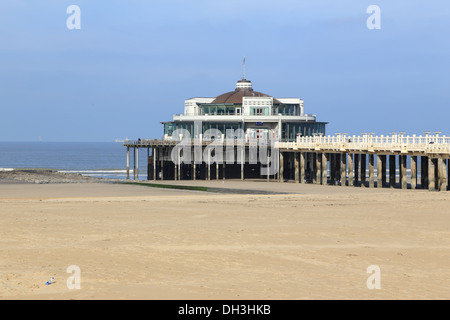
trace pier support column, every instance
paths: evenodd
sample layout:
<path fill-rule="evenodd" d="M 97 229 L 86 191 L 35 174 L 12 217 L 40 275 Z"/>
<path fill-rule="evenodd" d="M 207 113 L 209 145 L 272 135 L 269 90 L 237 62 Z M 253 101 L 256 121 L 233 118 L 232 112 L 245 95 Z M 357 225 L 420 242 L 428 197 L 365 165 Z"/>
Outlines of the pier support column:
<path fill-rule="evenodd" d="M 429 184 L 428 179 L 428 157 L 424 156 L 422 156 L 421 159 L 421 188 L 423 189 L 427 189 Z"/>
<path fill-rule="evenodd" d="M 211 151 L 208 152 L 208 157 L 206 163 L 205 163 L 207 167 L 207 179 L 208 181 L 211 180 Z"/>
<path fill-rule="evenodd" d="M 412 156 L 410 157 L 411 161 L 411 170 L 410 168 L 411 176 L 411 189 L 413 189 L 413 190 L 417 188 L 417 156 Z"/>
<path fill-rule="evenodd" d="M 328 165 L 327 164 L 331 154 L 323 153 L 322 154 L 322 159 L 321 164 L 322 168 L 321 177 L 321 184 L 323 185 L 327 185 L 327 169 Z M 332 166 L 331 165 L 332 163 L 330 162 L 330 170 L 332 170 Z"/>
<path fill-rule="evenodd" d="M 387 155 L 383 155 L 381 156 L 382 162 L 382 187 L 386 187 L 387 185 Z"/>
<path fill-rule="evenodd" d="M 341 180 L 341 153 L 336 153 L 335 156 L 335 178 L 334 185 L 339 185 Z"/>
<path fill-rule="evenodd" d="M 315 183 L 317 184 L 321 184 L 321 175 L 322 171 L 321 168 L 322 154 L 320 153 L 316 153 L 316 166 L 315 179 Z"/>
<path fill-rule="evenodd" d="M 134 146 L 133 151 L 133 180 L 136 180 L 136 149 Z"/>
<path fill-rule="evenodd" d="M 446 160 L 442 158 L 442 155 L 438 160 L 439 181 L 439 190 L 442 191 L 446 191 L 448 186 L 448 182 L 447 178 L 448 172 L 447 174 L 448 167 L 447 169 L 447 164 Z"/>
<path fill-rule="evenodd" d="M 336 185 L 337 181 L 340 180 L 340 153 L 332 153 L 328 155 L 330 166 L 330 173 L 331 183 L 332 185 Z"/>
<path fill-rule="evenodd" d="M 329 160 L 334 162 L 332 166 L 330 161 L 330 170 L 330 171 L 333 170 L 333 178 L 331 179 L 331 183 L 334 187 L 341 179 L 341 154 L 339 153 L 333 153 L 331 158 Z"/>
<path fill-rule="evenodd" d="M 354 157 L 354 186 L 359 186 L 360 168 L 360 156 L 359 154 L 355 154 Z"/>
<path fill-rule="evenodd" d="M 159 159 L 159 155 L 160 153 L 159 148 L 156 148 L 155 151 L 154 165 L 155 171 L 155 175 L 154 180 L 159 180 L 160 164 Z"/>
<path fill-rule="evenodd" d="M 182 180 L 181 169 L 181 148 L 179 148 L 177 154 L 177 164 L 176 162 L 175 167 L 176 175 L 178 180 Z"/>
<path fill-rule="evenodd" d="M 294 152 L 294 165 L 295 175 L 294 180 L 295 178 L 295 183 L 300 183 L 300 174 L 299 169 L 300 171 L 299 164 L 299 154 L 298 152 Z"/>
<path fill-rule="evenodd" d="M 156 171 L 157 173 L 156 166 L 157 163 L 155 162 L 157 161 L 156 156 L 156 149 L 154 146 L 152 149 L 152 156 L 153 162 L 152 160 L 153 168 L 153 181 L 156 181 Z"/>
<path fill-rule="evenodd" d="M 369 186 L 370 188 L 374 188 L 375 186 L 374 171 L 375 159 L 375 155 L 373 154 L 369 154 Z"/>
<path fill-rule="evenodd" d="M 428 187 L 429 191 L 433 191 L 436 190 L 436 182 L 435 175 L 436 159 L 433 159 L 429 157 L 428 160 Z"/>
<path fill-rule="evenodd" d="M 127 170 L 126 168 L 127 180 L 131 179 L 130 178 L 130 148 L 131 147 L 127 146 Z"/>
<path fill-rule="evenodd" d="M 148 146 L 147 151 L 147 181 L 151 180 L 153 168 L 153 162 L 151 161 L 150 154 L 150 149 Z"/>
<path fill-rule="evenodd" d="M 336 177 L 336 154 L 334 153 L 328 153 L 327 156 L 328 161 L 327 161 L 325 166 L 327 170 L 328 168 L 328 163 L 329 161 L 329 165 L 330 183 L 331 185 L 335 185 Z M 328 174 L 328 170 L 324 173 L 327 174 Z M 328 181 L 327 180 L 325 184 L 327 184 Z"/>
<path fill-rule="evenodd" d="M 160 159 L 161 173 L 161 181 L 165 180 L 164 179 L 164 162 L 165 148 L 161 148 L 159 154 Z"/>
<path fill-rule="evenodd" d="M 399 178 L 400 188 L 403 189 L 407 189 L 407 175 L 406 160 L 406 156 L 404 155 L 400 155 L 398 156 L 399 174 Z"/>
<path fill-rule="evenodd" d="M 226 178 L 226 162 L 224 161 L 222 165 L 223 172 L 222 175 L 224 181 Z"/>
<path fill-rule="evenodd" d="M 348 171 L 348 186 L 354 186 L 354 167 L 353 154 L 348 153 L 347 155 Z"/>
<path fill-rule="evenodd" d="M 341 155 L 342 154 L 338 153 L 336 154 L 335 155 L 335 178 L 334 185 L 338 185 L 340 183 L 341 179 Z"/>
<path fill-rule="evenodd" d="M 244 173 L 245 157 L 245 146 L 242 146 L 241 155 L 241 180 L 244 180 L 245 176 L 244 178 Z"/>
<path fill-rule="evenodd" d="M 220 163 L 216 162 L 216 180 L 219 180 L 219 164 Z"/>
<path fill-rule="evenodd" d="M 340 186 L 345 186 L 346 184 L 346 160 L 347 158 L 346 153 L 341 153 L 340 158 L 340 176 L 341 174 L 340 181 Z"/>
<path fill-rule="evenodd" d="M 383 164 L 384 166 L 382 155 L 377 155 L 376 163 L 377 167 L 377 188 L 382 188 L 383 186 Z"/>
<path fill-rule="evenodd" d="M 329 154 L 330 172 L 331 183 L 332 185 L 336 185 L 337 181 L 340 180 L 340 154 L 338 153 L 331 153 L 333 154 Z"/>
<path fill-rule="evenodd" d="M 136 148 L 136 180 L 139 180 L 139 148 L 140 147 Z"/>
<path fill-rule="evenodd" d="M 312 183 L 317 184 L 317 164 L 318 160 L 317 159 L 318 155 L 316 152 L 312 152 L 311 154 L 310 152 L 310 165 L 311 163 L 310 172 L 310 176 Z"/>
<path fill-rule="evenodd" d="M 179 147 L 177 155 L 178 157 L 178 162 L 176 166 L 177 170 L 178 170 L 177 175 L 178 180 L 183 180 L 182 175 L 183 177 L 182 170 L 181 155 L 182 149 L 180 148 Z"/>
<path fill-rule="evenodd" d="M 306 153 L 302 152 L 300 154 L 300 172 L 299 183 L 304 183 L 305 181 L 305 177 L 306 157 Z"/>
<path fill-rule="evenodd" d="M 361 169 L 361 185 L 362 187 L 366 187 L 366 178 L 367 160 L 367 156 L 366 154 L 362 154 L 360 155 Z"/>
<path fill-rule="evenodd" d="M 284 182 L 284 156 L 283 152 L 279 151 L 279 156 L 280 160 L 279 167 L 279 182 Z"/>
<path fill-rule="evenodd" d="M 396 166 L 395 155 L 391 154 L 390 156 L 389 154 L 389 182 L 390 188 L 395 188 L 396 186 Z"/>
<path fill-rule="evenodd" d="M 400 160 L 401 165 L 400 169 L 401 171 L 401 188 L 403 189 L 407 189 L 407 156 L 405 155 L 401 155 L 398 157 L 402 160 Z"/>
<path fill-rule="evenodd" d="M 449 190 L 450 188 L 450 159 L 447 159 L 447 190 Z"/>
<path fill-rule="evenodd" d="M 178 174 L 178 166 L 179 158 L 180 154 L 179 156 L 179 150 L 176 157 L 176 162 L 172 163 L 174 164 L 174 178 L 173 176 L 174 181 L 177 181 L 179 179 Z"/>
<path fill-rule="evenodd" d="M 227 165 L 225 161 L 222 164 L 222 178 L 224 181 L 227 177 L 226 176 L 227 169 Z"/>
<path fill-rule="evenodd" d="M 449 190 L 450 188 L 450 159 L 447 159 L 447 190 Z"/>

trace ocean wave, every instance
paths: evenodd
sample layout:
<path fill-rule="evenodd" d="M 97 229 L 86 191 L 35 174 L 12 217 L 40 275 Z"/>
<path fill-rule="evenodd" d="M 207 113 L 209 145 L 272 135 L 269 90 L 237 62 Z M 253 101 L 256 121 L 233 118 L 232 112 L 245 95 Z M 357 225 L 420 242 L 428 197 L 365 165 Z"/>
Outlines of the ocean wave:
<path fill-rule="evenodd" d="M 10 172 L 15 170 L 12 168 L 0 168 L 0 172 Z"/>
<path fill-rule="evenodd" d="M 57 170 L 61 173 L 74 174 L 79 174 L 85 176 L 97 178 L 116 179 L 127 179 L 127 169 L 91 169 L 89 170 Z M 140 168 L 139 172 L 140 176 L 145 177 L 147 176 L 147 171 Z M 130 169 L 130 176 L 134 175 L 133 169 Z"/>
<path fill-rule="evenodd" d="M 119 169 L 115 170 L 113 169 L 109 169 L 101 170 L 103 169 L 99 169 L 95 170 L 60 170 L 57 172 L 64 173 L 70 173 L 89 174 L 117 174 L 124 173 L 128 172 L 125 170 Z M 131 170 L 130 168 L 130 172 L 133 172 L 132 168 Z"/>

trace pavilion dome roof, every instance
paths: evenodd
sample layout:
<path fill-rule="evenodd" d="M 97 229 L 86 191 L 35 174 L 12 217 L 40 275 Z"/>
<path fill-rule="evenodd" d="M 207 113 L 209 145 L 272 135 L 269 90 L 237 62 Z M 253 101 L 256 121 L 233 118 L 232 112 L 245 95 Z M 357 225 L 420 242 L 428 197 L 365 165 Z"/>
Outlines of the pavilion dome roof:
<path fill-rule="evenodd" d="M 272 97 L 269 95 L 264 93 L 258 92 L 253 90 L 252 85 L 250 80 L 242 79 L 237 82 L 235 90 L 222 94 L 218 96 L 213 100 L 212 104 L 227 104 L 225 103 L 234 104 L 242 104 L 243 97 Z M 277 99 L 273 98 L 273 103 L 276 104 L 281 104 Z"/>

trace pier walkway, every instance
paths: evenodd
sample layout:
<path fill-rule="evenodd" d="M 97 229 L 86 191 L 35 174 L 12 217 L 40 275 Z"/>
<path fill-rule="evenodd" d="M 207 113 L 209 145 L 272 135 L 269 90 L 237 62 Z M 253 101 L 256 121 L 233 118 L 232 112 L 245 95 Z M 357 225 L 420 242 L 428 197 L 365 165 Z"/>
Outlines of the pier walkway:
<path fill-rule="evenodd" d="M 349 136 L 345 134 L 338 134 L 330 136 L 298 137 L 295 142 L 279 142 L 276 146 L 280 151 L 280 171 L 284 169 L 284 156 L 292 156 L 294 163 L 294 179 L 298 178 L 299 182 L 304 181 L 307 174 L 303 164 L 311 162 L 312 174 L 310 178 L 313 183 L 324 184 L 328 183 L 342 185 L 376 187 L 399 187 L 403 189 L 423 189 L 448 191 L 449 172 L 448 168 L 450 155 L 450 137 L 427 133 L 423 136 L 409 136 L 394 133 L 389 136 L 375 136 L 371 134 L 364 134 L 360 136 Z M 283 171 L 279 175 L 284 176 Z"/>
<path fill-rule="evenodd" d="M 298 183 L 307 183 L 378 188 L 424 189 L 445 191 L 449 190 L 450 137 L 428 132 L 421 136 L 392 133 L 388 136 L 369 134 L 363 134 L 359 136 L 350 136 L 346 134 L 337 134 L 333 136 L 319 136 L 297 137 L 296 141 L 286 142 L 275 142 L 272 147 L 269 143 L 263 151 L 267 153 L 264 157 L 277 153 L 276 162 L 278 169 L 274 174 L 263 176 L 259 173 L 265 165 L 251 161 L 255 146 L 247 142 L 234 146 L 233 155 L 244 160 L 234 164 L 205 161 L 200 164 L 196 162 L 175 164 L 171 161 L 171 152 L 178 142 L 167 140 L 128 140 L 123 143 L 127 148 L 127 178 L 130 179 L 130 149 L 134 150 L 134 179 L 139 179 L 139 157 L 139 149 L 147 149 L 148 165 L 148 180 L 188 180 L 251 179 L 259 178 L 271 181 L 276 180 L 282 182 L 292 180 Z M 212 141 L 192 141 L 192 145 L 201 146 L 202 153 Z"/>

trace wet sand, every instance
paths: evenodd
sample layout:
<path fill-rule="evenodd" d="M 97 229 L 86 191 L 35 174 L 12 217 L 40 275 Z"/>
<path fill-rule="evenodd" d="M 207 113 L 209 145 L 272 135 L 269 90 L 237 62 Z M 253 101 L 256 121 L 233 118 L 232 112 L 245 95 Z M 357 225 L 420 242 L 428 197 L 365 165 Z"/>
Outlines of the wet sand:
<path fill-rule="evenodd" d="M 437 192 L 306 185 L 244 181 L 160 182 L 161 183 L 206 186 L 233 189 L 232 193 L 220 193 L 164 189 L 106 183 L 38 184 L 0 183 L 0 299 L 450 299 L 450 194 Z M 79 266 L 81 271 L 81 290 L 69 290 L 65 281 L 70 275 L 65 270 L 72 265 Z M 368 278 L 367 267 L 378 265 L 381 271 L 381 290 L 368 290 L 366 283 Z M 277 191 L 284 194 L 246 194 L 245 190 Z M 55 277 L 55 283 L 45 286 L 50 277 Z"/>

